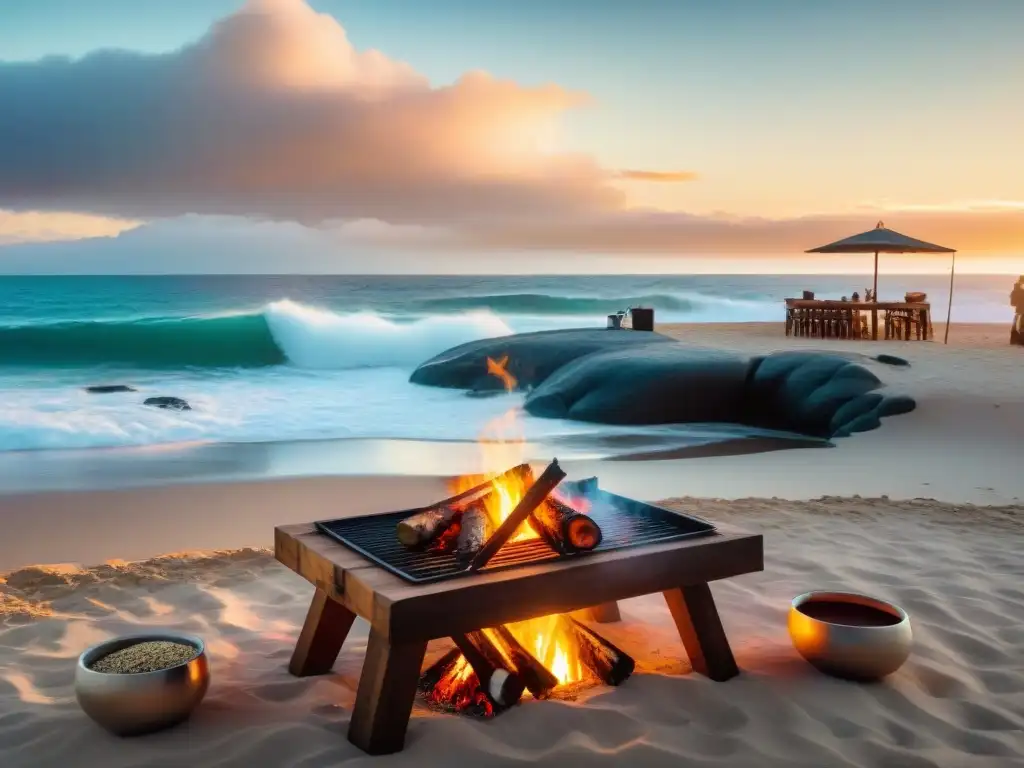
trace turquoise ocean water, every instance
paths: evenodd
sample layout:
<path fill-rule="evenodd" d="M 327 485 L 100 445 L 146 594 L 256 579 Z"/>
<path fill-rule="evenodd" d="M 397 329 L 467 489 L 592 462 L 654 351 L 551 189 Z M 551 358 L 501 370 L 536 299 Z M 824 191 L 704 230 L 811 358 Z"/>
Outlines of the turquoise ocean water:
<path fill-rule="evenodd" d="M 456 344 L 478 338 L 549 328 L 603 326 L 606 314 L 638 303 L 655 308 L 658 322 L 772 321 L 782 319 L 781 299 L 813 287 L 819 296 L 836 298 L 863 289 L 869 277 L 847 276 L 372 277 L 330 276 L 74 277 L 0 277 L 0 451 L 107 448 L 192 443 L 251 443 L 356 438 L 472 441 L 487 422 L 518 403 L 519 395 L 475 400 L 456 392 L 413 386 L 406 381 L 416 364 Z M 958 278 L 954 321 L 1010 322 L 1007 296 L 1014 277 L 967 276 Z M 523 418 L 526 439 L 559 439 L 584 444 L 589 436 L 615 431 L 598 426 Z M 884 276 L 880 291 L 884 299 L 911 290 L 927 290 L 934 305 L 946 305 L 947 276 Z M 142 407 L 141 401 L 152 394 L 185 397 L 194 410 L 180 413 Z M 126 383 L 139 391 L 104 395 L 86 394 L 83 386 L 107 383 Z"/>

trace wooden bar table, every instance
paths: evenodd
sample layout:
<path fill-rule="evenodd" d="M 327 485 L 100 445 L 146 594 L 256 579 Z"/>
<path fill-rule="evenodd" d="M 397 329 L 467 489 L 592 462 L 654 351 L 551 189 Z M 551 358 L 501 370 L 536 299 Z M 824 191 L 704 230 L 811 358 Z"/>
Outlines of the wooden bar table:
<path fill-rule="evenodd" d="M 872 316 L 872 339 L 878 340 L 878 313 L 905 312 L 914 314 L 921 330 L 918 335 L 918 340 L 930 340 L 933 336 L 929 302 L 876 302 L 805 299 L 787 298 L 785 302 L 787 313 L 786 331 L 789 336 L 792 328 L 793 311 L 800 312 L 820 312 L 824 317 L 830 312 L 870 312 Z M 888 331 L 891 324 L 883 321 L 887 332 L 885 338 L 890 338 Z M 909 325 L 904 336 L 904 340 L 910 340 Z"/>
<path fill-rule="evenodd" d="M 275 528 L 275 558 L 317 587 L 288 669 L 296 677 L 329 673 L 357 615 L 372 625 L 348 735 L 350 741 L 369 754 L 388 754 L 402 750 L 428 641 L 521 620 L 577 610 L 651 593 L 662 592 L 694 670 L 718 682 L 727 680 L 739 673 L 707 582 L 763 570 L 763 537 L 720 525 L 716 533 L 700 537 L 614 550 L 421 584 L 402 579 L 318 531 L 312 523 Z"/>

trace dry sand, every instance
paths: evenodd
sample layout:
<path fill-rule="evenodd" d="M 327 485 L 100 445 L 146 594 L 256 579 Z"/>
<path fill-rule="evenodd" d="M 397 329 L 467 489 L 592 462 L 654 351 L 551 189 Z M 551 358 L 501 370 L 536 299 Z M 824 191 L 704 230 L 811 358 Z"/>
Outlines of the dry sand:
<path fill-rule="evenodd" d="M 863 356 L 859 361 L 874 371 L 891 390 L 912 395 L 919 405 L 913 413 L 885 420 L 881 429 L 837 440 L 835 449 L 786 451 L 760 455 L 687 460 L 669 470 L 663 462 L 648 462 L 631 467 L 634 487 L 655 488 L 646 497 L 676 494 L 733 498 L 747 496 L 811 499 L 822 495 L 916 497 L 984 504 L 1014 503 L 1024 499 L 1024 347 L 1008 345 L 1008 328 L 1000 325 L 953 325 L 948 346 L 941 343 L 944 326 L 935 325 L 936 342 L 888 342 L 882 343 L 786 338 L 780 323 L 663 326 L 658 329 L 691 344 L 758 353 L 779 349 L 836 350 Z M 909 367 L 882 365 L 867 358 L 883 352 L 900 356 L 911 362 Z M 657 477 L 671 477 L 676 487 L 669 487 Z"/>
<path fill-rule="evenodd" d="M 404 754 L 372 761 L 388 765 L 644 765 L 706 765 L 738 767 L 922 766 L 1007 768 L 1024 764 L 1024 517 L 1020 508 L 953 507 L 942 503 L 831 499 L 800 503 L 753 500 L 735 501 L 680 500 L 679 506 L 714 519 L 761 530 L 766 536 L 766 571 L 713 586 L 743 674 L 726 684 L 714 683 L 691 673 L 661 597 L 651 596 L 623 603 L 624 623 L 599 629 L 638 658 L 638 672 L 618 689 L 592 688 L 576 701 L 527 702 L 489 722 L 437 715 L 416 707 Z M 0 749 L 4 768 L 60 766 L 321 766 L 371 763 L 345 739 L 368 629 L 360 619 L 329 677 L 292 679 L 285 669 L 312 588 L 262 551 L 246 550 L 177 557 L 81 570 L 25 569 L 10 574 L 0 590 Z M 111 635 L 155 627 L 171 627 L 200 634 L 209 641 L 213 682 L 207 698 L 190 723 L 171 731 L 127 741 L 106 735 L 78 711 L 71 688 L 74 660 L 83 647 Z M 860 685 L 827 678 L 804 664 L 790 645 L 784 623 L 789 599 L 811 588 L 857 589 L 899 602 L 912 616 L 916 646 L 908 664 L 882 684 Z"/>
<path fill-rule="evenodd" d="M 373 763 L 446 765 L 599 764 L 757 766 L 1024 766 L 1024 511 L 1013 504 L 1024 498 L 1024 349 L 1008 347 L 1002 326 L 956 326 L 949 344 L 828 342 L 784 338 L 779 324 L 662 327 L 688 343 L 756 352 L 787 348 L 839 349 L 856 354 L 894 353 L 912 361 L 908 369 L 866 362 L 892 388 L 916 396 L 916 412 L 887 420 L 880 430 L 839 440 L 835 448 L 676 461 L 580 462 L 568 468 L 572 477 L 597 474 L 605 488 L 645 499 L 672 496 L 707 497 L 684 504 L 704 516 L 765 532 L 767 571 L 714 586 L 744 676 L 717 685 L 687 672 L 682 649 L 660 597 L 625 602 L 625 623 L 600 630 L 639 657 L 638 673 L 618 690 L 594 688 L 576 702 L 529 702 L 488 724 L 416 711 L 405 753 Z M 82 568 L 23 568 L 30 563 L 137 559 L 173 551 L 269 545 L 274 524 L 411 507 L 444 494 L 440 478 L 323 478 L 76 493 L 48 493 L 0 497 L 0 570 L 16 569 L 0 586 L 0 766 L 310 766 L 369 761 L 343 738 L 365 649 L 366 625 L 359 621 L 331 677 L 292 679 L 284 670 L 310 595 L 310 586 L 256 549 Z M 126 741 L 106 736 L 78 711 L 71 688 L 74 660 L 86 646 L 111 635 L 151 627 L 177 627 L 208 639 L 215 681 L 193 722 L 172 732 Z M 898 601 L 912 614 L 916 649 L 906 666 L 882 685 L 864 686 L 835 681 L 810 670 L 790 648 L 785 628 L 785 612 L 792 596 L 815 587 L 861 590 Z"/>

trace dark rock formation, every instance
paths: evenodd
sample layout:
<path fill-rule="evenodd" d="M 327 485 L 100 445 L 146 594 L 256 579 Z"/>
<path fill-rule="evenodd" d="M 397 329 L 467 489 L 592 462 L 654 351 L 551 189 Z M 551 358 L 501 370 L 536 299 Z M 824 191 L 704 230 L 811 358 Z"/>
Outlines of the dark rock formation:
<path fill-rule="evenodd" d="M 91 385 L 84 388 L 86 392 L 90 393 L 99 394 L 130 392 L 134 392 L 138 390 L 128 385 L 118 384 L 112 384 L 110 385 Z"/>
<path fill-rule="evenodd" d="M 143 405 L 167 409 L 180 411 L 191 410 L 189 403 L 183 399 L 171 396 L 157 396 L 148 398 L 144 401 Z"/>
<path fill-rule="evenodd" d="M 520 387 L 532 389 L 524 402 L 527 412 L 537 416 L 622 425 L 647 425 L 705 422 L 726 422 L 820 437 L 841 436 L 878 427 L 882 417 L 912 411 L 915 402 L 909 397 L 884 395 L 877 391 L 883 383 L 869 370 L 843 355 L 814 352 L 782 352 L 756 357 L 688 346 L 657 334 L 622 331 L 589 330 L 547 332 L 480 341 L 458 347 L 428 361 L 412 375 L 412 382 L 476 390 L 501 388 L 501 380 L 487 374 L 486 360 L 510 356 L 506 368 L 518 378 Z"/>
<path fill-rule="evenodd" d="M 695 422 L 741 422 L 738 408 L 742 402 L 749 361 L 746 357 L 708 349 L 698 349 L 674 343 L 591 353 L 562 367 L 532 391 L 526 401 L 526 410 L 533 415 L 621 425 L 644 425 Z"/>
<path fill-rule="evenodd" d="M 556 370 L 575 359 L 595 352 L 622 349 L 633 349 L 639 346 L 673 342 L 670 338 L 656 333 L 610 330 L 583 329 L 536 332 L 470 342 L 450 349 L 421 364 L 412 374 L 410 381 L 417 384 L 476 391 L 499 390 L 504 386 L 500 379 L 487 373 L 487 357 L 498 360 L 507 355 L 509 359 L 505 369 L 518 380 L 519 389 L 529 389 L 547 378 Z"/>
<path fill-rule="evenodd" d="M 876 356 L 872 359 L 884 364 L 896 366 L 910 366 L 910 363 L 906 359 L 893 355 L 883 353 Z"/>

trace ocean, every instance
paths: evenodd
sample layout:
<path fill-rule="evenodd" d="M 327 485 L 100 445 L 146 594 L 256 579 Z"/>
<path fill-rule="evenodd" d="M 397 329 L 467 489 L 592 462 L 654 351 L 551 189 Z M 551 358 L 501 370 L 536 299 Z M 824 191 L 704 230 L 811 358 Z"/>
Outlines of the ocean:
<path fill-rule="evenodd" d="M 608 313 L 634 305 L 654 306 L 657 322 L 779 321 L 782 317 L 782 299 L 812 287 L 819 297 L 838 298 L 864 288 L 871 278 L 863 276 L 748 276 L 398 277 L 310 276 L 0 277 L 0 451 L 44 451 L 194 444 L 244 444 L 341 439 L 476 441 L 485 425 L 522 401 L 520 394 L 475 400 L 458 392 L 409 385 L 408 376 L 417 364 L 454 345 L 475 339 L 549 328 L 603 326 Z M 1009 323 L 1012 316 L 1007 297 L 1015 276 L 959 276 L 953 320 Z M 614 428 L 523 417 L 520 423 L 525 440 L 557 442 L 583 452 L 592 438 L 614 436 Z M 925 290 L 942 320 L 948 289 L 948 276 L 881 276 L 881 295 L 901 296 L 907 290 Z M 143 398 L 159 395 L 185 398 L 194 410 L 176 412 L 141 406 Z M 83 388 L 95 384 L 128 384 L 138 391 L 90 395 Z M 675 434 L 706 435 L 718 429 L 693 426 Z"/>

